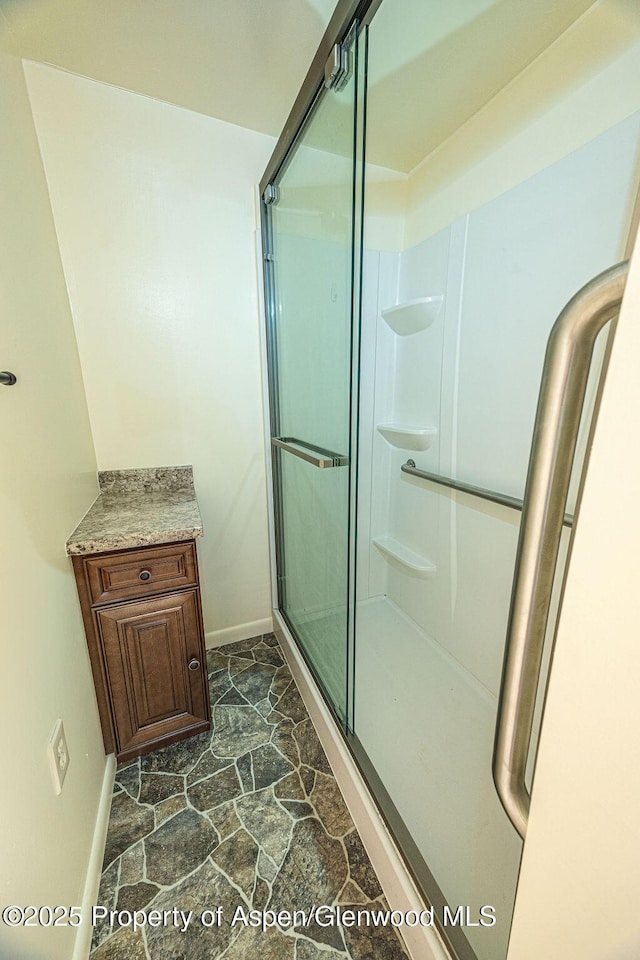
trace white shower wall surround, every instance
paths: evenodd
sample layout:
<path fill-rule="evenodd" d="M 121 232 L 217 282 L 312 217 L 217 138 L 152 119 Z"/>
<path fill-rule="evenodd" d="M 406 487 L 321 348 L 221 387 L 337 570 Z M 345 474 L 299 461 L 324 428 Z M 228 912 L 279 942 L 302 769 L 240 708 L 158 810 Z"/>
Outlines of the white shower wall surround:
<path fill-rule="evenodd" d="M 401 254 L 368 250 L 364 258 L 358 522 L 358 591 L 355 730 L 449 903 L 493 904 L 504 917 L 510 916 L 521 845 L 501 811 L 490 776 L 496 709 L 520 515 L 516 511 L 449 491 L 400 472 L 401 464 L 411 456 L 419 467 L 517 497 L 523 496 L 543 358 L 549 332 L 562 307 L 585 282 L 623 257 L 635 187 L 640 115 L 636 113 L 580 149 Z M 444 294 L 444 306 L 433 323 L 420 333 L 399 336 L 382 320 L 381 311 L 394 304 Z M 376 425 L 392 423 L 438 430 L 426 451 L 399 450 L 382 437 Z M 436 575 L 426 580 L 374 548 L 375 538 L 389 538 L 436 565 Z M 481 960 L 505 954 L 509 923 L 466 933 Z M 574 511 L 576 483 L 567 508 Z"/>

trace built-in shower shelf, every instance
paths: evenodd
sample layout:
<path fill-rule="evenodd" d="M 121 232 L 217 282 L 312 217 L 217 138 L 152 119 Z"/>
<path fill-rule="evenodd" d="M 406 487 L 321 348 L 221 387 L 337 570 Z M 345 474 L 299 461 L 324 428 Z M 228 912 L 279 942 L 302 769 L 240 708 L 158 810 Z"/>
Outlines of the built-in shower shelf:
<path fill-rule="evenodd" d="M 400 565 L 413 575 L 425 579 L 432 577 L 436 572 L 436 567 L 431 560 L 418 554 L 399 542 L 389 537 L 373 538 L 372 542 L 386 559 Z"/>
<path fill-rule="evenodd" d="M 398 424 L 377 424 L 377 430 L 392 446 L 413 451 L 425 451 L 431 446 L 437 434 L 437 429 L 433 427 L 414 427 Z"/>
<path fill-rule="evenodd" d="M 442 295 L 437 295 L 410 300 L 382 310 L 382 316 L 385 321 L 396 334 L 404 336 L 420 332 L 432 324 L 440 313 L 444 299 Z"/>

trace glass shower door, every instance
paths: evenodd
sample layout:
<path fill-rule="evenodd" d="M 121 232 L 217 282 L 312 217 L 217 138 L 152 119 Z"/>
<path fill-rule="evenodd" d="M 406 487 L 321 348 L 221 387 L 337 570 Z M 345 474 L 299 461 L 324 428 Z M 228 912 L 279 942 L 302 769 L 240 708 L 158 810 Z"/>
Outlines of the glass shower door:
<path fill-rule="evenodd" d="M 322 90 L 283 169 L 269 193 L 266 265 L 270 271 L 269 351 L 279 607 L 337 716 L 347 722 L 347 663 L 350 431 L 354 234 L 354 135 L 356 119 L 357 44 L 343 45 L 345 74 L 335 87 Z"/>
<path fill-rule="evenodd" d="M 486 30 L 488 19 L 504 15 L 502 3 L 479 17 L 480 4 L 469 4 L 467 32 L 446 3 L 436 26 L 432 6 L 383 0 L 369 27 L 367 78 L 367 147 L 358 484 L 358 578 L 353 745 L 391 827 L 440 922 L 442 935 L 460 960 L 503 960 L 507 955 L 522 849 L 522 814 L 515 827 L 501 804 L 492 775 L 496 726 L 516 716 L 515 703 L 533 704 L 532 691 L 501 698 L 501 680 L 507 638 L 513 578 L 524 570 L 538 589 L 558 569 L 530 746 L 496 753 L 497 783 L 521 784 L 513 772 L 526 754 L 530 789 L 570 527 L 563 527 L 559 562 L 549 550 L 540 570 L 517 559 L 525 485 L 546 344 L 560 310 L 586 282 L 624 257 L 631 212 L 628 199 L 636 195 L 640 112 L 619 122 L 614 92 L 603 94 L 600 133 L 527 159 L 516 171 L 510 162 L 522 135 L 515 98 L 504 115 L 504 91 L 468 121 L 479 81 L 469 57 L 505 64 L 504 33 Z M 573 515 L 599 367 L 595 363 L 570 493 L 562 509 Z M 529 608 L 514 603 L 515 623 L 544 629 L 545 604 L 536 598 Z M 466 113 L 443 140 L 437 126 L 458 95 Z M 526 40 L 550 27 L 537 8 L 526 27 Z M 555 109 L 576 120 L 567 91 L 559 89 Z M 531 145 L 543 128 L 539 114 L 526 132 Z M 565 454 L 571 446 L 560 439 L 546 448 Z M 544 516 L 539 501 L 525 516 Z M 495 57 L 487 58 L 489 37 L 496 42 Z M 451 53 L 459 45 L 461 71 Z M 556 15 L 568 4 L 549 4 Z M 490 163 L 496 179 L 486 180 Z"/>

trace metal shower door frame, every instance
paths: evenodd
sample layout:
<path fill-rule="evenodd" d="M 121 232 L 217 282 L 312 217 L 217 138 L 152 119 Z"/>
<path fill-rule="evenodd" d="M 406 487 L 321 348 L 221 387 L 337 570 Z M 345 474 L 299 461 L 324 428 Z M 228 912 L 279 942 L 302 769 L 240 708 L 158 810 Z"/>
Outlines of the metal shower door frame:
<path fill-rule="evenodd" d="M 346 677 L 346 709 L 344 718 L 340 717 L 319 682 L 318 688 L 341 729 L 347 734 L 353 730 L 355 603 L 355 522 L 357 500 L 357 422 L 361 275 L 364 191 L 364 117 L 366 76 L 362 66 L 366 56 L 366 29 L 355 14 L 365 9 L 372 15 L 382 0 L 365 3 L 340 0 L 259 187 L 264 308 L 266 323 L 266 358 L 268 385 L 271 462 L 277 609 L 294 637 L 296 632 L 285 611 L 286 562 L 283 535 L 282 476 L 276 449 L 282 450 L 322 469 L 346 466 L 349 470 L 348 517 Z M 313 121 L 316 110 L 331 89 L 340 89 L 327 74 L 326 65 L 338 49 L 350 49 L 354 50 L 355 75 L 352 196 L 350 331 L 350 355 L 349 450 L 335 452 L 318 447 L 298 438 L 281 436 L 279 401 L 276 324 L 277 304 L 272 208 L 279 198 L 279 182 L 301 138 Z M 304 650 L 298 645 L 311 671 L 319 679 Z M 364 58 L 355 51 L 363 43 Z M 333 33 L 334 20 L 339 26 Z"/>

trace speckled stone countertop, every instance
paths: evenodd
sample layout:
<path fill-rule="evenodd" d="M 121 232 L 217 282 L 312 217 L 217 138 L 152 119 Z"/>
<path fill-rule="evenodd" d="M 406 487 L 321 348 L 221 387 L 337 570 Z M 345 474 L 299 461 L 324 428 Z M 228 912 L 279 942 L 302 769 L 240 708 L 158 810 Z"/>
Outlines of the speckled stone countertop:
<path fill-rule="evenodd" d="M 202 536 L 203 529 L 193 484 L 192 466 L 173 467 L 151 468 L 99 472 L 98 477 L 101 493 L 67 541 L 66 550 L 68 555 L 83 555 L 193 539 Z"/>

